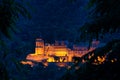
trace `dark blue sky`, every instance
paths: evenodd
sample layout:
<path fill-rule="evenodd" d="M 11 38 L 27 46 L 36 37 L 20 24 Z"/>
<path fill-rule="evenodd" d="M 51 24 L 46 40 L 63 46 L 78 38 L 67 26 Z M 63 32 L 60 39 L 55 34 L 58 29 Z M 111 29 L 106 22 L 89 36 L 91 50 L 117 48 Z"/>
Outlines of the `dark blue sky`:
<path fill-rule="evenodd" d="M 23 20 L 20 22 L 22 25 L 23 28 L 24 26 L 23 33 L 21 34 L 27 35 L 28 38 L 34 38 L 42 36 L 42 37 L 48 41 L 53 41 L 54 39 L 59 40 L 69 40 L 73 41 L 78 37 L 78 33 L 77 31 L 78 29 L 86 20 L 87 11 L 84 8 L 88 0 L 56 0 L 31 0 L 31 5 L 34 10 L 31 15 L 32 15 L 32 19 L 29 21 Z"/>

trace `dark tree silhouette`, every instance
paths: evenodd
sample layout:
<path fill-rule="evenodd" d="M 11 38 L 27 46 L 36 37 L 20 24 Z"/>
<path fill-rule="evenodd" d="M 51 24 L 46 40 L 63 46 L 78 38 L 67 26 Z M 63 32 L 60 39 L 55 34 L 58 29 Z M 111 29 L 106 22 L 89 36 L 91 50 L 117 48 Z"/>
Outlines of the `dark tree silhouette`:
<path fill-rule="evenodd" d="M 105 33 L 111 33 L 111 34 L 115 32 L 119 32 L 120 26 L 119 22 L 120 20 L 120 0 L 115 1 L 117 0 L 90 0 L 89 4 L 87 5 L 87 9 L 90 9 L 89 15 L 88 15 L 90 20 L 88 21 L 90 22 L 86 22 L 85 25 L 84 25 L 80 28 L 81 34 L 81 36 L 80 36 L 82 40 L 85 36 L 89 37 L 90 43 L 93 38 L 94 38 L 98 39 L 103 37 Z"/>
<path fill-rule="evenodd" d="M 21 14 L 23 17 L 30 18 L 31 17 L 29 12 L 28 11 L 26 7 L 25 9 L 25 4 L 24 6 L 22 0 L 19 1 L 19 2 L 16 0 L 0 0 L 0 32 L 5 36 L 8 38 L 12 37 L 10 35 L 10 31 L 16 32 L 16 29 L 15 24 L 16 22 L 20 17 Z M 0 36 L 1 38 L 1 34 Z"/>
<path fill-rule="evenodd" d="M 3 75 L 0 75 L 0 80 L 9 80 L 8 75 L 8 71 L 7 73 L 6 67 L 4 63 L 4 60 L 5 56 L 9 55 L 8 54 L 8 53 L 3 54 L 5 49 L 7 46 L 4 46 L 3 42 L 5 41 L 1 38 L 5 37 L 9 39 L 11 39 L 11 32 L 17 33 L 16 32 L 17 27 L 15 25 L 17 20 L 22 16 L 30 19 L 31 18 L 30 14 L 25 6 L 25 5 L 22 4 L 24 3 L 23 0 L 0 0 L 0 55 L 4 57 L 4 58 L 0 57 L 1 58 L 3 59 L 0 59 L 0 73 Z"/>
<path fill-rule="evenodd" d="M 120 39 L 113 39 L 104 46 L 100 48 L 98 48 L 90 52 L 82 57 L 81 59 L 83 59 L 86 61 L 83 63 L 75 64 L 71 67 L 73 68 L 69 70 L 68 71 L 61 79 L 62 80 L 67 80 L 69 76 L 69 80 L 104 80 L 119 80 L 120 78 L 120 72 L 118 71 L 120 66 L 119 67 L 120 57 L 120 53 L 119 55 L 120 49 L 119 51 L 120 43 Z M 91 43 L 93 38 L 98 39 L 104 36 L 104 34 L 108 33 L 110 34 L 115 33 L 119 33 L 120 29 L 120 23 L 119 25 L 120 17 L 120 0 L 90 0 L 89 4 L 87 5 L 86 9 L 90 9 L 89 15 L 88 15 L 90 19 L 89 22 L 86 22 L 85 25 L 80 28 L 81 34 L 80 38 L 83 39 L 87 38 L 89 41 L 89 43 Z M 104 55 L 105 60 L 101 63 L 99 62 L 102 58 Z M 80 66 L 80 69 L 76 70 L 75 69 L 76 66 Z M 91 56 L 93 53 L 94 55 L 90 58 L 89 59 L 89 55 Z M 95 61 L 98 64 L 94 64 Z M 100 59 L 97 58 L 99 57 Z M 90 45 L 89 46 L 90 48 Z"/>
<path fill-rule="evenodd" d="M 120 74 L 119 70 L 118 72 L 120 65 L 119 67 L 120 57 L 120 53 L 119 55 L 120 49 L 119 51 L 120 44 L 120 40 L 114 40 L 108 43 L 104 46 L 100 48 L 97 48 L 97 49 L 90 52 L 82 57 L 80 58 L 83 59 L 87 62 L 82 63 L 80 62 L 73 65 L 72 66 L 60 80 L 68 80 L 66 79 L 71 80 L 94 80 L 92 79 L 99 80 L 115 80 L 113 79 L 119 80 L 120 76 L 119 72 Z M 102 56 L 105 56 L 105 61 L 101 63 L 98 62 L 100 61 L 95 62 L 98 64 L 94 64 L 96 59 L 97 61 L 98 59 L 98 57 L 99 55 L 102 59 Z M 94 52 L 94 56 L 93 56 L 90 58 L 88 58 L 90 54 L 91 56 Z M 81 68 L 79 69 L 76 70 L 75 67 L 76 67 L 78 66 Z M 115 76 L 112 76 L 113 75 Z"/>

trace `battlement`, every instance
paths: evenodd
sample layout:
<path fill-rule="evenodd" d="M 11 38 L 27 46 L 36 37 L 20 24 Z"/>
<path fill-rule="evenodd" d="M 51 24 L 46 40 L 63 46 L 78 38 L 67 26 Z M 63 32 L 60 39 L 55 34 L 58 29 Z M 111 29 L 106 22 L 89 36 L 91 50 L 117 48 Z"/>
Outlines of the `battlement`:
<path fill-rule="evenodd" d="M 40 61 L 42 61 L 42 59 L 45 59 L 49 62 L 72 62 L 72 58 L 75 56 L 77 57 L 81 57 L 86 54 L 90 51 L 95 49 L 96 47 L 99 43 L 99 41 L 96 41 L 92 42 L 92 43 L 94 47 L 91 47 L 90 50 L 87 49 L 87 47 L 81 46 L 77 46 L 73 45 L 73 49 L 68 48 L 66 44 L 65 45 L 64 41 L 55 41 L 55 43 L 51 45 L 52 44 L 46 43 L 44 43 L 44 40 L 40 38 L 37 38 L 36 41 L 35 53 L 31 55 L 30 53 L 27 57 L 27 59 L 31 59 L 37 61 L 35 60 Z"/>

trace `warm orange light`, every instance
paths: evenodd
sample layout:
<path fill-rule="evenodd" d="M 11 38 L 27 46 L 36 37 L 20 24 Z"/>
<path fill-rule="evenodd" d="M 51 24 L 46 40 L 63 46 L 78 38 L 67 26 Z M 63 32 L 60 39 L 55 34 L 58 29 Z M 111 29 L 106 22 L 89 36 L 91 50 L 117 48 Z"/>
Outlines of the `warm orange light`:
<path fill-rule="evenodd" d="M 91 59 L 93 57 L 90 55 L 89 54 L 88 59 Z"/>
<path fill-rule="evenodd" d="M 48 62 L 54 62 L 54 58 L 53 57 L 49 57 L 47 61 Z"/>
<path fill-rule="evenodd" d="M 98 56 L 97 58 L 100 63 L 103 63 L 105 61 L 105 57 L 101 56 L 103 57 Z"/>
<path fill-rule="evenodd" d="M 45 62 L 43 63 L 46 68 L 48 66 L 48 62 Z"/>
<path fill-rule="evenodd" d="M 66 56 L 67 55 L 67 51 L 56 51 L 55 54 L 57 56 Z"/>
<path fill-rule="evenodd" d="M 115 58 L 111 60 L 112 63 L 117 61 L 117 59 Z"/>
<path fill-rule="evenodd" d="M 65 63 L 56 63 L 57 66 L 62 67 L 66 67 L 68 65 Z"/>
<path fill-rule="evenodd" d="M 33 54 L 28 54 L 26 58 L 28 60 L 34 61 L 37 62 L 41 62 L 45 60 L 48 62 L 72 62 L 73 60 L 72 61 L 73 56 L 80 57 L 84 56 L 86 54 L 90 51 L 94 50 L 95 48 L 96 47 L 91 47 L 90 50 L 86 50 L 88 49 L 86 47 L 74 46 L 73 45 L 74 49 L 73 50 L 67 47 L 68 46 L 63 43 L 65 42 L 58 43 L 60 42 L 57 42 L 54 44 L 45 45 L 44 41 L 42 39 L 38 38 L 37 40 L 36 38 L 36 42 L 35 53 Z M 97 59 L 98 62 L 101 63 L 105 61 L 105 57 L 102 57 L 102 58 L 98 56 Z M 94 53 L 91 54 L 93 55 L 89 55 L 88 58 L 91 59 L 94 55 Z M 26 62 L 21 62 L 24 64 L 33 64 L 29 62 L 30 63 Z M 97 45 L 99 42 L 95 42 L 95 41 L 92 43 Z M 83 63 L 87 62 L 83 59 L 82 62 Z M 57 59 L 55 59 L 55 56 L 59 58 Z M 59 66 L 61 66 L 64 64 L 59 64 Z M 77 63 L 78 63 L 78 61 L 74 62 Z M 48 65 L 46 64 L 45 64 L 46 66 Z"/>
<path fill-rule="evenodd" d="M 31 66 L 31 67 L 35 66 L 33 65 L 35 64 L 30 61 L 22 61 L 19 63 L 26 65 L 27 64 Z"/>
<path fill-rule="evenodd" d="M 91 56 L 92 56 L 93 58 L 94 54 L 93 52 Z"/>
<path fill-rule="evenodd" d="M 67 69 L 71 69 L 71 66 L 67 66 Z"/>
<path fill-rule="evenodd" d="M 83 58 L 82 61 L 82 63 L 85 63 L 86 62 Z"/>
<path fill-rule="evenodd" d="M 38 38 L 37 40 L 36 38 L 36 43 L 35 54 L 44 54 L 44 41 L 43 40 Z"/>
<path fill-rule="evenodd" d="M 111 60 L 112 64 L 114 61 L 115 60 Z"/>
<path fill-rule="evenodd" d="M 94 60 L 93 64 L 98 65 L 103 64 L 105 61 L 106 60 L 106 56 L 100 56 L 102 57 L 98 56 L 96 57 L 98 58 Z"/>

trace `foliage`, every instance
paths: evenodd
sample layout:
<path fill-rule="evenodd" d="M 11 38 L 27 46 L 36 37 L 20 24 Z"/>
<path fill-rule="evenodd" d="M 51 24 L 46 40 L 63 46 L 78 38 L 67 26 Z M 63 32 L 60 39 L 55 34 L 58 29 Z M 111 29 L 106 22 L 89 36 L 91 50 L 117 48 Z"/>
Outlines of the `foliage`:
<path fill-rule="evenodd" d="M 5 60 L 6 60 L 7 57 L 11 56 L 10 52 L 12 52 L 11 50 L 9 53 L 8 49 L 8 45 L 7 45 L 6 46 L 4 42 L 7 41 L 8 41 L 8 43 L 6 44 L 9 44 L 9 41 L 7 40 L 12 38 L 12 34 L 17 32 L 17 29 L 19 29 L 15 26 L 18 19 L 20 19 L 20 17 L 24 17 L 28 19 L 32 18 L 31 17 L 30 12 L 28 12 L 28 10 L 23 1 L 24 0 L 0 0 L 0 55 L 1 53 L 0 62 L 0 72 L 2 75 L 0 77 L 1 80 L 9 80 L 9 77 L 8 76 L 9 72 L 8 72 L 6 64 L 7 64 Z M 9 63 L 10 61 L 11 60 L 6 61 Z M 18 66 L 20 66 L 16 64 L 16 67 Z M 13 61 L 16 63 L 15 60 Z"/>
<path fill-rule="evenodd" d="M 120 23 L 119 25 L 120 17 L 120 2 L 119 0 L 115 1 L 117 0 L 90 0 L 89 4 L 87 5 L 87 9 L 90 9 L 88 17 L 90 20 L 83 25 L 80 29 L 82 32 L 81 31 L 81 36 L 80 36 L 82 40 L 86 35 L 89 39 L 90 39 L 97 38 L 95 39 L 103 38 L 104 34 L 107 33 L 111 33 L 111 34 L 115 32 L 118 32 L 120 28 Z"/>
<path fill-rule="evenodd" d="M 59 80 L 119 80 L 120 76 L 119 73 L 118 69 L 119 71 L 120 53 L 119 55 L 120 49 L 119 51 L 120 43 L 120 39 L 116 40 L 113 40 L 103 47 L 99 48 L 96 49 L 90 52 L 81 58 L 81 60 L 84 60 L 84 62 L 79 61 L 78 63 L 74 64 L 70 70 L 68 70 L 68 72 Z M 120 16 L 120 9 L 119 11 L 120 5 L 120 0 L 90 0 L 90 1 L 86 8 L 87 10 L 90 9 L 89 16 L 88 14 L 89 21 L 87 22 L 80 28 L 81 34 L 80 38 L 82 39 L 86 39 L 85 38 L 89 40 L 89 43 L 91 43 L 93 38 L 94 38 L 98 40 L 99 38 L 103 38 L 104 34 L 108 33 L 112 34 L 113 33 L 119 33 L 120 25 L 119 26 Z M 74 68 L 76 67 L 81 67 L 78 69 Z M 102 62 L 100 61 L 103 60 Z M 89 46 L 90 48 L 90 45 Z"/>
<path fill-rule="evenodd" d="M 119 72 L 119 70 L 118 72 L 120 65 L 119 67 L 120 57 L 120 53 L 119 55 L 120 49 L 119 51 L 120 44 L 120 40 L 115 40 L 108 43 L 108 44 L 103 47 L 99 48 L 95 49 L 97 50 L 92 51 L 81 58 L 82 60 L 83 58 L 86 62 L 84 63 L 80 62 L 76 64 L 73 65 L 72 68 L 67 71 L 67 73 L 59 80 L 95 80 L 93 79 L 98 80 L 119 80 L 120 77 Z M 105 61 L 102 63 L 98 64 L 94 64 L 95 58 L 97 61 L 97 56 L 104 56 L 105 54 Z M 89 60 L 89 57 L 88 59 L 89 55 L 93 54 L 94 52 L 94 56 L 92 56 Z M 78 66 L 81 68 L 77 69 L 74 67 L 78 67 Z"/>
<path fill-rule="evenodd" d="M 15 0 L 0 0 L 1 4 L 0 2 L 0 32 L 5 36 L 8 38 L 11 38 L 11 32 L 16 32 L 16 29 L 15 24 L 18 19 L 22 16 L 28 18 L 32 17 L 30 15 L 30 14 L 23 4 L 22 0 L 19 1 Z M 0 36 L 1 38 L 1 34 Z"/>
<path fill-rule="evenodd" d="M 0 78 L 2 80 L 8 80 L 8 76 L 5 65 L 2 65 L 4 64 L 0 62 L 0 75 L 1 73 Z"/>

